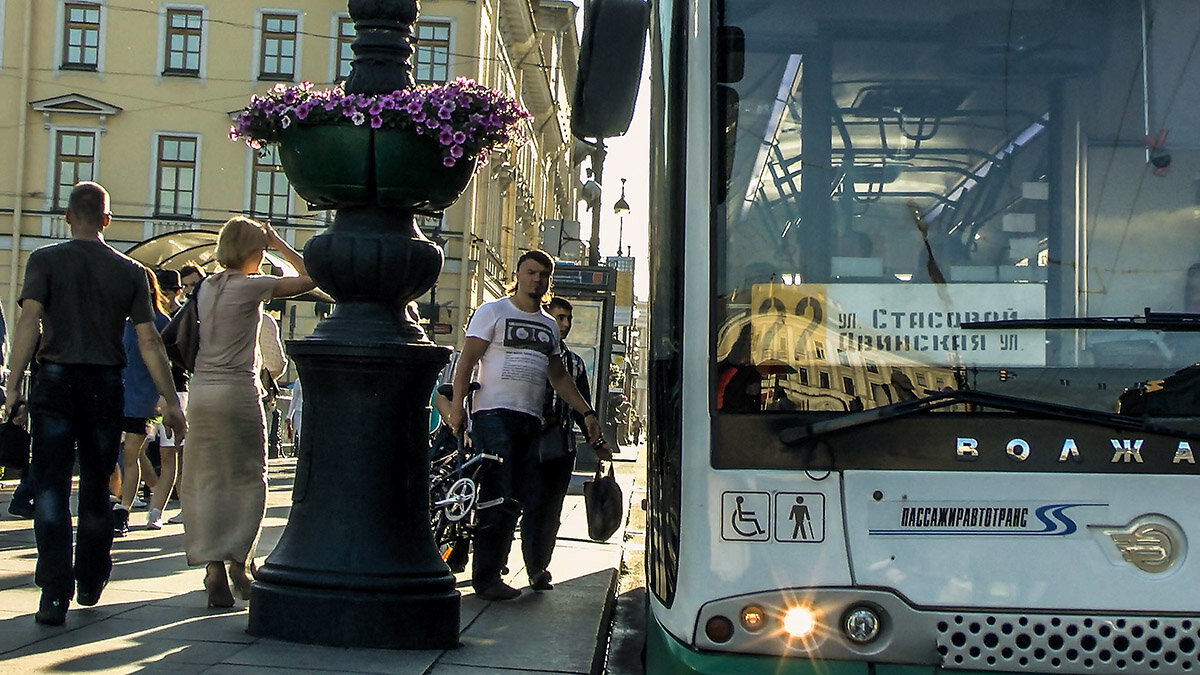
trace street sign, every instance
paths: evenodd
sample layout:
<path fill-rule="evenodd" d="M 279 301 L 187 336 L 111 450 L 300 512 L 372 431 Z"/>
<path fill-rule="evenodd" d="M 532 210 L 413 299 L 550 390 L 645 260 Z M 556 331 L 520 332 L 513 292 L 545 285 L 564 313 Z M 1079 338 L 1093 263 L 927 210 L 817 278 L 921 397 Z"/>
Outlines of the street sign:
<path fill-rule="evenodd" d="M 444 335 L 451 334 L 453 330 L 452 324 L 448 323 L 434 323 L 432 326 L 432 332 L 436 335 Z"/>
<path fill-rule="evenodd" d="M 553 285 L 556 290 L 603 291 L 614 291 L 617 286 L 617 277 L 615 268 L 604 266 L 597 267 L 556 264 L 553 277 Z"/>

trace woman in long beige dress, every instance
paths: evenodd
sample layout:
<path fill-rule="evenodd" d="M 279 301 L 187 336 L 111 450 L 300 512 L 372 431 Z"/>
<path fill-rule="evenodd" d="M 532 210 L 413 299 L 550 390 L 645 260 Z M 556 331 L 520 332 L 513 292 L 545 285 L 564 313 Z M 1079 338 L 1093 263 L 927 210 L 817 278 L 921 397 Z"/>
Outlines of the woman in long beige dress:
<path fill-rule="evenodd" d="M 295 296 L 316 287 L 307 273 L 302 257 L 276 234 L 270 226 L 241 216 L 230 219 L 219 233 L 216 256 L 223 269 L 203 281 L 196 294 L 200 323 L 200 346 L 189 387 L 188 418 L 188 471 L 184 473 L 184 492 L 188 517 L 185 522 L 184 545 L 189 565 L 207 565 L 204 581 L 209 607 L 233 607 L 235 596 L 249 600 L 250 584 L 246 568 L 253 555 L 266 505 L 266 428 L 258 375 L 260 368 L 257 340 L 263 303 L 272 298 Z M 297 269 L 298 277 L 277 277 L 258 274 L 266 248 L 272 248 Z"/>

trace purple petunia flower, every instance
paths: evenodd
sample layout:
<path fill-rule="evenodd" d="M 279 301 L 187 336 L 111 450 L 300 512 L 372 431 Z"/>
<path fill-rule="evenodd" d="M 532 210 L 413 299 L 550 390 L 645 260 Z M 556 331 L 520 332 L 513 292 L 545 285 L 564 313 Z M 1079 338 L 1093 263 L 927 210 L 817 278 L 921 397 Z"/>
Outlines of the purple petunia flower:
<path fill-rule="evenodd" d="M 296 85 L 276 84 L 264 94 L 251 96 L 249 104 L 238 114 L 229 130 L 231 140 L 243 140 L 254 149 L 277 142 L 282 131 L 295 124 L 350 124 L 361 126 L 369 121 L 371 128 L 391 127 L 414 130 L 420 135 L 436 137 L 442 148 L 443 164 L 453 167 L 459 159 L 468 158 L 476 167 L 486 163 L 489 154 L 496 146 L 523 141 L 532 116 L 505 93 L 483 86 L 470 79 L 461 77 L 441 85 L 419 85 L 408 89 L 373 95 L 345 92 L 343 84 L 318 90 L 308 81 Z"/>
<path fill-rule="evenodd" d="M 448 168 L 452 168 L 456 163 L 456 159 L 452 157 L 445 157 L 443 160 L 443 165 Z"/>

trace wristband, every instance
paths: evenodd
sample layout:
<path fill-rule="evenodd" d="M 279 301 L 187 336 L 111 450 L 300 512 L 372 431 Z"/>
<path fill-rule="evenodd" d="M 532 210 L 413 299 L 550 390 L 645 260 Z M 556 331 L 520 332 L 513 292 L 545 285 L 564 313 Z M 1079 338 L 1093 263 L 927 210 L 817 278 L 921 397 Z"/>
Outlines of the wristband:
<path fill-rule="evenodd" d="M 589 416 L 594 416 L 598 418 L 597 412 L 593 409 L 588 409 L 581 414 L 585 419 Z"/>

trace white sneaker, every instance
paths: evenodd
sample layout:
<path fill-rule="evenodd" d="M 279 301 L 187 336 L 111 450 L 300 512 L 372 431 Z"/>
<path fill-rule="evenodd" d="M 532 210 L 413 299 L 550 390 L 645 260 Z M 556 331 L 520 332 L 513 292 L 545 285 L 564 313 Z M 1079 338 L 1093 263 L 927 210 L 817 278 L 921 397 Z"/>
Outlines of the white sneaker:
<path fill-rule="evenodd" d="M 167 524 L 182 524 L 184 521 L 184 516 L 182 511 L 178 512 L 178 513 L 167 520 Z"/>
<path fill-rule="evenodd" d="M 147 524 L 147 529 L 160 530 L 162 527 L 162 512 L 158 509 L 152 508 L 148 511 Z"/>

